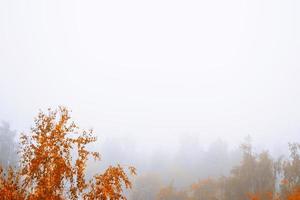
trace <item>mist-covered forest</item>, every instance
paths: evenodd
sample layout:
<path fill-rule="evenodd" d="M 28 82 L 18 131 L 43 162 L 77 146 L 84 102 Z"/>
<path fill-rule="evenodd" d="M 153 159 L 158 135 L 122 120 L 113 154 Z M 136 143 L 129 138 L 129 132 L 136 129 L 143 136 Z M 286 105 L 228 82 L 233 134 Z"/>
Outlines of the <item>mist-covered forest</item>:
<path fill-rule="evenodd" d="M 0 0 L 0 200 L 300 200 L 300 0 L 292 0 L 114 0 Z"/>
<path fill-rule="evenodd" d="M 13 199 L 120 199 L 137 200 L 141 199 L 152 200 L 229 200 L 233 199 L 266 200 L 292 200 L 300 198 L 300 144 L 295 142 L 288 143 L 289 155 L 272 155 L 266 150 L 259 152 L 254 151 L 250 135 L 245 139 L 238 149 L 229 150 L 225 142 L 219 140 L 211 144 L 205 149 L 201 148 L 195 140 L 184 141 L 176 153 L 171 156 L 166 155 L 162 152 L 157 152 L 149 158 L 135 154 L 134 144 L 131 149 L 124 148 L 121 143 L 109 141 L 101 148 L 102 152 L 95 151 L 97 145 L 88 146 L 98 141 L 92 130 L 83 130 L 73 121 L 69 110 L 63 106 L 57 109 L 39 112 L 29 133 L 17 134 L 8 123 L 3 122 L 0 128 L 1 147 L 0 168 L 0 199 Z M 102 159 L 102 153 L 106 155 L 107 160 L 100 166 L 99 163 Z M 94 163 L 89 159 L 93 157 Z"/>

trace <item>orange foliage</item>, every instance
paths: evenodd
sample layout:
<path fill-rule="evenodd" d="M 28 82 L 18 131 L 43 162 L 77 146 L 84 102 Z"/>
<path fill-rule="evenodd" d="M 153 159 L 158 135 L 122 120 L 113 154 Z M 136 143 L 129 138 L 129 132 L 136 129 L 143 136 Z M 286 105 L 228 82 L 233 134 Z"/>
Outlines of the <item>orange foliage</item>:
<path fill-rule="evenodd" d="M 260 194 L 248 194 L 248 199 L 251 200 L 265 200 L 263 199 L 268 200 L 280 200 L 279 195 L 277 194 L 274 195 L 270 192 L 266 192 L 268 193 Z"/>
<path fill-rule="evenodd" d="M 133 186 L 132 185 L 124 171 L 120 165 L 116 166 L 118 167 L 110 167 L 106 170 L 104 174 L 96 175 L 95 175 L 93 180 L 91 181 L 90 182 L 90 191 L 84 195 L 84 199 L 86 200 L 107 199 L 111 200 L 126 199 L 122 194 L 122 183 L 123 181 L 126 188 L 130 188 Z M 131 167 L 129 167 L 131 174 L 135 175 L 136 173 L 135 168 Z"/>
<path fill-rule="evenodd" d="M 296 188 L 298 189 L 293 190 L 293 192 L 288 196 L 288 200 L 300 200 L 300 188 Z"/>
<path fill-rule="evenodd" d="M 261 200 L 261 198 L 257 195 L 249 194 L 248 196 L 249 200 Z"/>
<path fill-rule="evenodd" d="M 123 194 L 123 185 L 127 188 L 131 188 L 131 183 L 123 168 L 119 165 L 116 167 L 110 167 L 102 174 L 95 175 L 92 180 L 86 181 L 85 174 L 87 162 L 90 156 L 96 160 L 100 159 L 99 153 L 89 151 L 85 148 L 89 144 L 96 141 L 96 137 L 93 136 L 93 131 L 81 131 L 75 123 L 70 121 L 69 111 L 63 107 L 59 107 L 59 109 L 52 111 L 50 108 L 47 113 L 40 112 L 35 120 L 35 125 L 31 130 L 31 135 L 22 134 L 20 139 L 21 149 L 20 153 L 21 157 L 19 171 L 15 172 L 10 168 L 8 176 L 4 175 L 1 168 L 0 189 L 1 199 L 15 199 L 38 200 L 43 199 L 56 200 L 69 199 L 73 200 L 82 199 L 88 200 L 99 199 L 104 200 L 127 199 Z M 131 174 L 135 175 L 135 168 L 129 167 Z"/>
<path fill-rule="evenodd" d="M 11 199 L 18 200 L 23 200 L 25 196 L 25 194 L 23 190 L 19 187 L 19 183 L 20 179 L 19 175 L 11 168 L 9 168 L 7 174 L 4 174 L 4 172 L 3 168 L 0 167 L 0 199 L 3 200 L 13 200 Z"/>

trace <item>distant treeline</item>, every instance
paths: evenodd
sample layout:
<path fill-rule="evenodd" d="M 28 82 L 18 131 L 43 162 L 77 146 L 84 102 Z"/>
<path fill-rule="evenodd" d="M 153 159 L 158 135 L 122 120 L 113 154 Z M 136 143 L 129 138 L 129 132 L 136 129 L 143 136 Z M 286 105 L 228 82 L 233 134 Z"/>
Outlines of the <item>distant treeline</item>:
<path fill-rule="evenodd" d="M 239 164 L 232 168 L 229 175 L 225 176 L 207 178 L 191 183 L 189 187 L 183 188 L 175 187 L 173 183 L 166 185 L 162 185 L 158 176 L 151 175 L 138 178 L 131 194 L 130 199 L 133 200 L 143 199 L 150 200 L 154 199 L 159 200 L 244 200 L 248 199 L 255 200 L 300 200 L 300 144 L 296 143 L 290 143 L 289 148 L 290 154 L 288 158 L 281 157 L 274 160 L 267 151 L 265 151 L 258 153 L 254 153 L 250 142 L 246 142 L 241 145 L 242 158 Z"/>

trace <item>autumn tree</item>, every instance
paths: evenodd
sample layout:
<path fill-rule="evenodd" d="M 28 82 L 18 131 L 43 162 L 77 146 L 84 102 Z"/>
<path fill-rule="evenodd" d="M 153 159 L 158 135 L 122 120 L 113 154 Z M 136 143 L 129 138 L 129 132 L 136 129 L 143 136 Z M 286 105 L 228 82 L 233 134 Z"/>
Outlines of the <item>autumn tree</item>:
<path fill-rule="evenodd" d="M 241 163 L 237 166 L 232 169 L 230 176 L 225 178 L 224 189 L 224 199 L 227 200 L 235 199 L 236 200 L 242 200 L 246 199 L 250 194 L 254 194 L 259 196 L 262 200 L 269 199 L 269 196 L 275 192 L 276 173 L 273 160 L 267 152 L 263 152 L 258 155 L 255 154 L 252 149 L 252 146 L 249 140 L 244 143 L 240 146 L 243 152 L 243 157 Z"/>
<path fill-rule="evenodd" d="M 2 180 L 15 180 L 12 184 L 24 191 L 24 199 L 29 200 L 39 200 L 43 199 L 56 200 L 69 199 L 74 200 L 81 199 L 92 200 L 96 199 L 105 200 L 111 200 L 126 199 L 123 193 L 123 188 L 131 188 L 131 183 L 124 169 L 119 165 L 115 167 L 111 166 L 102 173 L 95 175 L 90 181 L 86 180 L 86 170 L 87 160 L 91 157 L 99 161 L 100 155 L 96 152 L 92 152 L 87 149 L 87 145 L 96 141 L 95 137 L 92 130 L 86 131 L 79 128 L 71 119 L 69 110 L 64 107 L 60 107 L 56 110 L 49 109 L 47 113 L 41 111 L 35 120 L 35 124 L 32 128 L 30 134 L 22 134 L 20 140 L 21 147 L 20 156 L 20 171 L 11 175 L 13 178 L 2 176 Z M 135 175 L 135 168 L 129 167 L 129 171 Z M 0 188 L 4 188 L 5 185 L 1 183 Z"/>
<path fill-rule="evenodd" d="M 300 144 L 296 143 L 289 143 L 289 148 L 290 154 L 289 158 L 282 161 L 281 169 L 282 171 L 283 179 L 280 186 L 281 190 L 282 197 L 285 198 L 290 194 L 296 192 L 293 190 L 300 188 Z"/>

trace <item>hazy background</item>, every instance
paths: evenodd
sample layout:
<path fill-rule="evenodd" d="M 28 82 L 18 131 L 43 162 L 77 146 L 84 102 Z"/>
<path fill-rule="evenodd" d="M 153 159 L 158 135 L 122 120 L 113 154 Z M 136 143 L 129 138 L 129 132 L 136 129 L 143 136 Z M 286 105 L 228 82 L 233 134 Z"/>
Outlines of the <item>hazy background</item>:
<path fill-rule="evenodd" d="M 285 149 L 287 141 L 299 141 L 300 119 L 300 2 L 296 0 L 255 0 L 167 1 L 163 0 L 141 1 L 47 0 L 0 0 L 0 120 L 8 121 L 16 131 L 28 131 L 38 110 L 64 105 L 72 109 L 74 118 L 82 128 L 94 128 L 99 138 L 99 148 L 103 150 L 104 158 L 113 160 L 120 159 L 136 164 L 140 158 L 145 168 L 151 168 L 151 160 L 158 159 L 159 163 L 173 159 L 186 158 L 202 151 L 209 151 L 209 145 L 215 141 L 224 141 L 233 150 L 247 135 L 251 135 L 256 148 L 268 148 L 275 153 L 280 153 Z"/>

